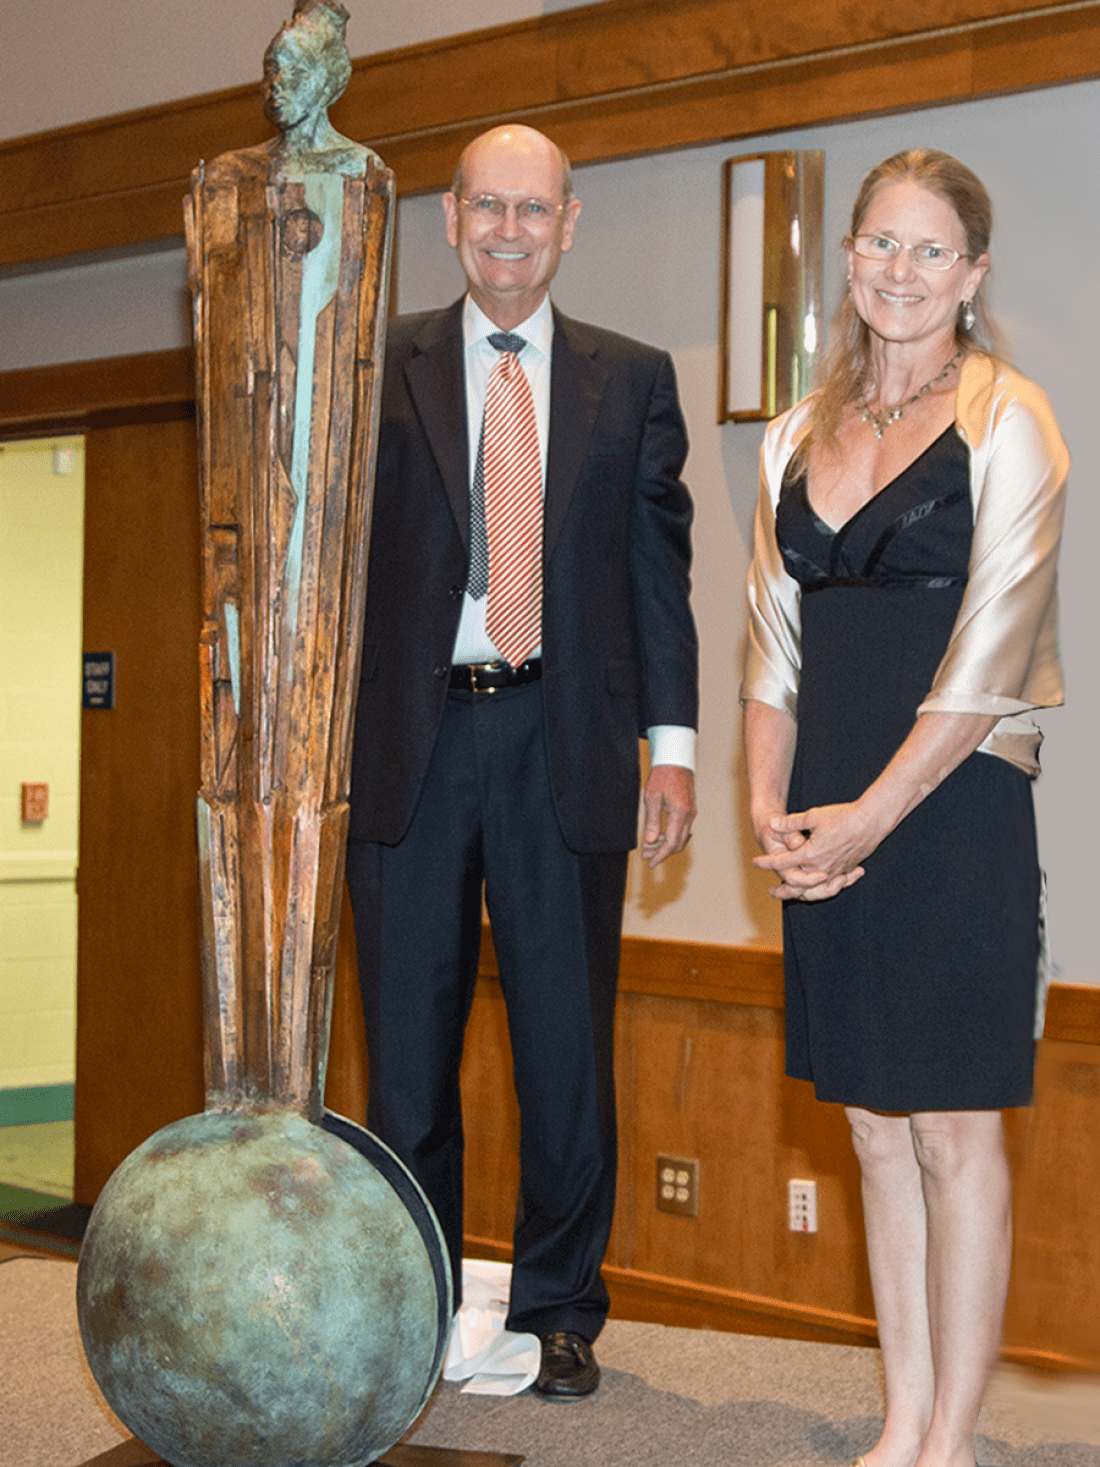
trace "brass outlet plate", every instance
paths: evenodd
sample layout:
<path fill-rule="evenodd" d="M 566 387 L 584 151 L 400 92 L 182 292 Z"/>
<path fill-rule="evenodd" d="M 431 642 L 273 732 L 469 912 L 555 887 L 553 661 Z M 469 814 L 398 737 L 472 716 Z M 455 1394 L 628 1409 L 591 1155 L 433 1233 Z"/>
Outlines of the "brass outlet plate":
<path fill-rule="evenodd" d="M 656 1210 L 679 1216 L 698 1217 L 699 1177 L 699 1165 L 698 1160 L 659 1155 L 656 1159 Z"/>

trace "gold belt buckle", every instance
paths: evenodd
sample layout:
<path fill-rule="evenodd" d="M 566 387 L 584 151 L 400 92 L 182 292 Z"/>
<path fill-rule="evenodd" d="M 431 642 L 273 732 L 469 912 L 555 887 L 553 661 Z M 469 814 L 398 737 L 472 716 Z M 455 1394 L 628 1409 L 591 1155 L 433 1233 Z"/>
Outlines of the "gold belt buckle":
<path fill-rule="evenodd" d="M 471 691 L 477 694 L 491 695 L 500 690 L 498 686 L 479 687 L 478 682 L 478 674 L 485 672 L 491 672 L 501 669 L 506 665 L 502 662 L 489 662 L 478 664 L 466 664 L 469 670 Z"/>

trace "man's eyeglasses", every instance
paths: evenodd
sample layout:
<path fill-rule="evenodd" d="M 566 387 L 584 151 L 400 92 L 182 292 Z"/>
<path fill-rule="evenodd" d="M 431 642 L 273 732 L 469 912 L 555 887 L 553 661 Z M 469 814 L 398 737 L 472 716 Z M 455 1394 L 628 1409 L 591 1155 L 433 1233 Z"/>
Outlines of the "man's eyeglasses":
<path fill-rule="evenodd" d="M 938 243 L 924 243 L 916 245 L 903 245 L 888 235 L 876 234 L 860 234 L 853 238 L 852 245 L 856 254 L 863 258 L 890 264 L 904 251 L 908 251 L 915 266 L 921 269 L 933 271 L 944 271 L 950 269 L 961 257 L 960 252 Z"/>
<path fill-rule="evenodd" d="M 483 222 L 496 224 L 504 221 L 510 208 L 514 209 L 517 220 L 521 225 L 534 230 L 548 228 L 565 207 L 564 203 L 552 204 L 537 198 L 531 198 L 516 204 L 510 204 L 492 194 L 481 194 L 473 197 L 461 197 L 459 201 L 473 218 Z"/>

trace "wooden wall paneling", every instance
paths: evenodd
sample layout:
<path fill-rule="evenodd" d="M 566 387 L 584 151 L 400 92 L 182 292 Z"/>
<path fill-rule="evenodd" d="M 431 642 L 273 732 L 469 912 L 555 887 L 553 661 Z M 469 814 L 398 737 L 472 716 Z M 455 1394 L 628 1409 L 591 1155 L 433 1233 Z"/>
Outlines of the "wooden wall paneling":
<path fill-rule="evenodd" d="M 1046 1039 L 1039 1045 L 1034 1108 L 1012 1114 L 1010 1132 L 1016 1173 L 1014 1263 L 1005 1334 L 1008 1355 L 1057 1366 L 1089 1364 L 1100 1369 L 1100 1271 L 1094 1221 L 1100 1199 L 1100 1043 L 1088 1044 Z"/>
<path fill-rule="evenodd" d="M 801 58 L 602 97 L 566 102 L 525 112 L 523 120 L 550 133 L 577 163 L 754 136 L 860 117 L 879 115 L 1093 77 L 1100 72 L 1100 14 L 1063 16 L 1059 27 L 1046 22 L 1038 49 L 1031 51 L 1032 19 L 1005 22 L 994 37 L 984 32 L 964 32 L 841 50 L 834 54 Z M 409 137 L 379 142 L 407 188 L 428 187 L 437 156 L 453 155 L 478 128 L 459 125 L 424 139 Z"/>
<path fill-rule="evenodd" d="M 1072 4 L 1057 7 L 1019 22 L 1008 21 L 975 31 L 973 46 L 973 87 L 976 95 L 1018 90 L 1021 85 L 1020 77 L 1026 75 L 1028 87 L 1050 86 L 1097 75 L 1100 71 L 1100 13 L 1092 6 L 1077 11 Z"/>
<path fill-rule="evenodd" d="M 580 162 L 626 156 L 1100 75 L 1100 3 L 1027 4 L 1027 0 L 931 0 L 915 26 L 910 11 L 880 3 L 859 8 L 801 0 L 780 7 L 758 0 L 732 7 L 723 0 L 612 0 L 599 4 L 358 59 L 347 93 L 333 109 L 334 124 L 376 147 L 396 172 L 402 193 L 448 184 L 459 149 L 479 130 L 509 116 L 548 130 Z M 181 197 L 197 160 L 259 141 L 268 133 L 258 105 L 258 86 L 248 86 L 0 143 L 0 266 L 179 235 Z"/>
<path fill-rule="evenodd" d="M 257 49 L 257 83 L 141 108 L 5 141 L 0 145 L 5 181 L 14 191 L 8 207 L 48 207 L 64 201 L 111 195 L 123 196 L 178 177 L 186 188 L 192 167 L 223 147 L 223 139 L 230 135 L 239 146 L 260 142 L 275 131 L 264 119 L 259 100 L 263 40 Z"/>
<path fill-rule="evenodd" d="M 1069 4 L 1034 6 L 1018 0 L 943 0 L 922 9 L 919 26 L 904 9 L 878 4 L 855 10 L 836 3 L 797 0 L 778 8 L 764 0 L 732 6 L 725 0 L 613 0 L 607 3 L 361 59 L 342 103 L 342 124 L 384 151 L 404 191 L 437 187 L 449 179 L 458 146 L 501 117 L 518 117 L 550 130 L 579 162 L 744 136 L 759 131 L 946 100 L 964 93 L 1036 86 L 1097 73 L 1096 8 Z M 820 62 L 830 66 L 839 81 L 823 89 Z M 491 113 L 471 101 L 491 97 Z M 1032 34 L 1040 49 L 1031 55 Z"/>
<path fill-rule="evenodd" d="M 122 249 L 156 240 L 178 238 L 182 244 L 181 205 L 185 187 L 182 180 L 174 178 L 161 184 L 109 193 L 81 194 L 71 199 L 24 208 L 13 208 L 0 214 L 0 266 L 32 261 L 54 261 L 91 252 Z M 5 174 L 3 155 L 0 151 L 0 179 Z"/>
<path fill-rule="evenodd" d="M 631 1168 L 624 1178 L 622 1204 L 630 1209 L 629 1251 L 615 1251 L 609 1261 L 643 1273 L 685 1279 L 741 1298 L 781 1300 L 873 1329 L 873 1310 L 861 1265 L 863 1242 L 858 1200 L 858 1174 L 841 1108 L 817 1106 L 809 1086 L 784 1078 L 782 1016 L 777 1010 L 631 994 L 625 1002 L 633 1060 L 629 1082 L 620 1092 L 622 1111 L 631 1132 Z M 657 1154 L 697 1159 L 700 1173 L 698 1218 L 683 1218 L 658 1211 L 655 1204 Z M 816 1235 L 793 1235 L 787 1225 L 787 1181 L 794 1176 L 817 1180 L 820 1229 Z"/>
<path fill-rule="evenodd" d="M 873 1307 L 864 1255 L 858 1170 L 841 1107 L 818 1104 L 809 1085 L 785 1079 L 777 952 L 627 938 L 624 949 L 617 1028 L 620 1152 L 619 1202 L 605 1269 L 616 1317 L 855 1344 L 875 1342 Z M 1036 1106 L 1008 1114 L 1010 1153 L 1016 1180 L 1016 1252 L 1003 1355 L 1018 1362 L 1078 1369 L 1100 1367 L 1100 1291 L 1089 1219 L 1100 1205 L 1096 1139 L 1100 1132 L 1100 990 L 1054 986 L 1048 1011 L 1047 1037 L 1039 1047 Z M 467 1247 L 476 1256 L 508 1258 L 516 1183 L 516 1130 L 506 1026 L 491 941 L 486 940 L 463 1073 L 467 1137 Z M 701 1164 L 699 1218 L 689 1219 L 658 1213 L 654 1204 L 657 1153 L 695 1157 Z M 817 1180 L 820 1230 L 814 1237 L 789 1233 L 785 1184 L 793 1176 Z M 713 996 L 703 999 L 680 992 L 685 979 L 704 984 Z"/>
<path fill-rule="evenodd" d="M 92 429 L 86 438 L 84 601 L 84 648 L 116 655 L 116 707 L 82 714 L 75 1126 L 76 1148 L 75 1200 L 90 1204 L 118 1162 L 154 1130 L 203 1107 L 197 871 L 194 810 L 198 779 L 198 705 L 199 561 L 196 446 L 193 422 L 183 421 Z"/>

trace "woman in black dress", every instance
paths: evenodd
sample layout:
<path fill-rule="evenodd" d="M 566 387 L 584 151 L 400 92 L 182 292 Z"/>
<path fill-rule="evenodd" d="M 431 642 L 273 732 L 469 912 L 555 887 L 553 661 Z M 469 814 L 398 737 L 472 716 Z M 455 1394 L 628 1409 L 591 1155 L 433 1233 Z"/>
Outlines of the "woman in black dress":
<path fill-rule="evenodd" d="M 1069 459 L 1043 392 L 989 353 L 980 289 L 989 264 L 990 202 L 979 180 L 952 157 L 926 149 L 889 158 L 864 180 L 845 242 L 850 286 L 819 390 L 770 425 L 762 452 L 761 495 L 750 584 L 751 624 L 743 697 L 753 826 L 784 906 L 787 1073 L 814 1082 L 818 1098 L 845 1104 L 861 1169 L 869 1260 L 886 1378 L 886 1425 L 865 1467 L 974 1467 L 974 1431 L 985 1385 L 998 1345 L 1010 1264 L 1009 1185 L 1000 1110 L 1030 1101 L 1037 1012 L 1039 880 L 1031 797 L 1039 737 L 1028 710 L 1061 703 L 1054 576 Z"/>

